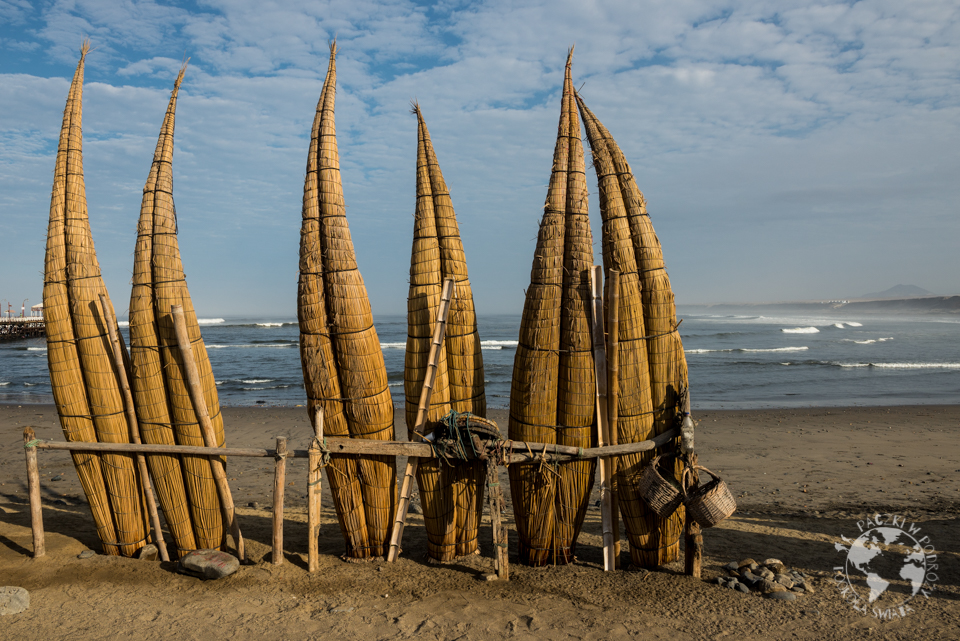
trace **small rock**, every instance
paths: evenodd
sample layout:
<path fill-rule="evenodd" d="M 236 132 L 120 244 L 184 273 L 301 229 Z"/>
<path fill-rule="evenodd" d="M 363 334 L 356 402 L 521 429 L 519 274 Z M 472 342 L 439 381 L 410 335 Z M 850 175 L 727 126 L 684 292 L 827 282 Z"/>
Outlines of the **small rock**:
<path fill-rule="evenodd" d="M 51 481 L 62 481 L 64 480 L 62 474 L 59 474 L 52 478 L 51 477 Z"/>
<path fill-rule="evenodd" d="M 733 588 L 740 592 L 746 594 L 751 594 L 750 590 L 747 586 L 742 583 L 737 583 Z"/>
<path fill-rule="evenodd" d="M 70 503 L 63 499 L 54 499 L 52 502 L 53 505 L 68 506 L 72 505 Z"/>
<path fill-rule="evenodd" d="M 767 558 L 763 563 L 763 565 L 768 566 L 768 567 L 772 565 L 785 565 L 781 560 L 774 558 Z"/>
<path fill-rule="evenodd" d="M 21 587 L 11 586 L 0 587 L 0 616 L 11 614 L 18 614 L 25 611 L 29 608 L 29 592 L 25 589 Z"/>
<path fill-rule="evenodd" d="M 715 578 L 715 582 L 719 585 L 726 585 L 727 582 L 724 576 L 719 576 Z"/>
<path fill-rule="evenodd" d="M 180 560 L 179 569 L 183 573 L 210 579 L 217 579 L 225 577 L 236 572 L 239 567 L 240 563 L 236 557 L 218 550 L 208 549 L 204 550 L 197 550 L 189 553 Z"/>
<path fill-rule="evenodd" d="M 257 509 L 261 508 L 259 502 L 254 501 L 248 503 L 248 507 L 256 509 Z"/>
<path fill-rule="evenodd" d="M 748 558 L 743 560 L 738 563 L 738 568 L 742 568 L 746 566 L 750 566 L 752 564 L 757 564 L 755 563 L 757 562 L 752 559 Z"/>
<path fill-rule="evenodd" d="M 159 551 L 157 547 L 153 544 L 147 544 L 140 549 L 138 557 L 140 560 L 151 561 L 156 561 L 159 555 Z"/>
<path fill-rule="evenodd" d="M 815 591 L 810 581 L 804 580 L 801 584 L 805 592 L 809 594 L 813 594 Z"/>
<path fill-rule="evenodd" d="M 735 579 L 730 578 L 726 583 L 726 587 L 730 589 L 737 589 L 737 586 L 741 585 L 741 583 Z"/>
<path fill-rule="evenodd" d="M 784 574 L 778 574 L 775 579 L 776 582 L 784 586 L 789 589 L 793 587 L 794 582 L 788 575 Z"/>
<path fill-rule="evenodd" d="M 748 567 L 752 572 L 756 573 L 758 572 L 760 568 L 759 564 L 755 563 L 751 563 Z"/>
<path fill-rule="evenodd" d="M 496 581 L 498 578 L 497 574 L 493 573 L 489 573 L 491 574 L 486 574 L 484 578 L 485 578 L 486 581 Z"/>
<path fill-rule="evenodd" d="M 89 550 L 84 550 L 76 557 L 79 559 L 86 559 L 91 558 L 96 556 L 96 552 Z"/>
<path fill-rule="evenodd" d="M 800 594 L 805 593 L 804 589 L 800 586 L 795 586 L 791 588 L 792 592 Z"/>
<path fill-rule="evenodd" d="M 413 503 L 411 502 L 409 506 L 409 511 L 410 511 L 417 514 L 423 514 L 423 511 L 421 506 L 417 503 Z"/>
<path fill-rule="evenodd" d="M 792 601 L 796 600 L 796 594 L 790 591 L 782 590 L 784 591 L 773 592 L 766 594 L 766 598 L 778 600 L 788 601 Z"/>
<path fill-rule="evenodd" d="M 751 588 L 756 586 L 762 579 L 748 571 L 741 573 L 741 582 Z"/>
<path fill-rule="evenodd" d="M 787 589 L 782 585 L 777 583 L 766 579 L 761 579 L 757 587 L 760 592 L 764 594 L 768 594 L 774 592 L 784 591 Z"/>
<path fill-rule="evenodd" d="M 733 561 L 723 566 L 723 569 L 730 571 L 738 571 L 739 569 L 739 564 L 735 561 Z"/>
<path fill-rule="evenodd" d="M 764 568 L 757 574 L 763 578 L 771 581 L 775 580 L 776 575 L 771 570 Z"/>
<path fill-rule="evenodd" d="M 785 566 L 781 564 L 771 564 L 765 566 L 776 574 L 785 573 L 787 570 Z"/>

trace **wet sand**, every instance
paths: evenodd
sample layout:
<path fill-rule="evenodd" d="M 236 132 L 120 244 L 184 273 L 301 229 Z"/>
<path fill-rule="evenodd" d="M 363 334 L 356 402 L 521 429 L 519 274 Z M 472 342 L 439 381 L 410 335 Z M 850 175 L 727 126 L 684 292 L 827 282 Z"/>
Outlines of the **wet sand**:
<path fill-rule="evenodd" d="M 41 405 L 0 406 L 0 585 L 19 585 L 31 591 L 31 609 L 2 619 L 9 638 L 105 638 L 126 635 L 154 638 L 264 637 L 386 639 L 390 638 L 487 639 L 497 638 L 606 639 L 645 638 L 960 639 L 960 534 L 957 530 L 960 490 L 960 406 L 698 411 L 697 448 L 701 464 L 723 477 L 738 499 L 738 513 L 705 533 L 704 580 L 682 576 L 682 560 L 655 571 L 602 572 L 599 508 L 590 507 L 574 565 L 536 570 L 512 564 L 509 584 L 482 580 L 492 568 L 489 522 L 481 528 L 481 555 L 443 566 L 428 564 L 422 516 L 411 514 L 399 563 L 343 563 L 343 544 L 329 498 L 325 495 L 319 573 L 306 572 L 305 459 L 291 459 L 288 464 L 284 564 L 272 565 L 270 520 L 273 462 L 267 459 L 230 459 L 228 472 L 252 563 L 222 581 L 201 581 L 174 573 L 172 564 L 99 556 L 81 561 L 75 556 L 85 549 L 100 550 L 69 454 L 48 451 L 39 453 L 48 553 L 43 559 L 32 560 L 22 441 L 23 426 L 32 425 L 40 438 L 62 440 L 54 407 Z M 939 567 L 933 593 L 909 601 L 914 613 L 886 622 L 854 612 L 833 582 L 834 568 L 846 559 L 834 546 L 844 536 L 855 538 L 863 521 L 874 513 L 894 513 L 919 527 L 936 548 Z M 788 603 L 730 591 L 711 583 L 726 562 L 743 558 L 775 558 L 812 576 L 816 592 Z M 226 408 L 224 414 L 229 446 L 271 448 L 276 435 L 288 436 L 288 447 L 306 449 L 311 435 L 304 408 Z M 506 413 L 496 410 L 490 414 L 506 431 Z M 516 549 L 516 535 L 509 517 L 511 549 Z"/>

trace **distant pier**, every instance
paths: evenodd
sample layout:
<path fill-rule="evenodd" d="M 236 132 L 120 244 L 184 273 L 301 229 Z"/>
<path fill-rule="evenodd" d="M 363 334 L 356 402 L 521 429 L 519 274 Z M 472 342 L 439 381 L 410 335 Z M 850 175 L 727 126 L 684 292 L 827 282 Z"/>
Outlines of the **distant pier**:
<path fill-rule="evenodd" d="M 15 317 L 13 318 L 0 318 L 0 342 L 25 339 L 45 336 L 45 322 L 43 317 Z"/>

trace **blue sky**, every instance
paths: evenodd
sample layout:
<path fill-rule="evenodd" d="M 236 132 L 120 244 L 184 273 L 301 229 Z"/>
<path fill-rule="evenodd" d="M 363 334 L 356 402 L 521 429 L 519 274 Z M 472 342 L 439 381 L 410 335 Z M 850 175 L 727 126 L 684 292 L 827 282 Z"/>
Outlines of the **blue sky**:
<path fill-rule="evenodd" d="M 129 301 L 135 229 L 141 194 L 172 83 L 183 56 L 191 57 L 178 108 L 174 172 L 181 247 L 191 292 L 202 316 L 295 314 L 301 193 L 310 126 L 326 67 L 328 41 L 339 41 L 337 121 L 345 196 L 358 258 L 375 313 L 404 313 L 415 195 L 416 119 L 408 111 L 412 99 L 420 102 L 458 215 L 479 312 L 520 312 L 551 166 L 566 49 L 576 42 L 573 77 L 587 103 L 621 144 L 648 201 L 679 303 L 848 298 L 907 282 L 944 295 L 960 293 L 957 282 L 960 186 L 960 10 L 954 2 L 625 1 L 348 2 L 0 0 L 0 298 L 35 303 L 41 298 L 44 243 L 56 143 L 65 99 L 82 37 L 91 37 L 84 97 L 84 155 L 88 202 L 98 255 L 117 311 Z M 596 248 L 600 238 L 595 176 L 588 170 Z"/>

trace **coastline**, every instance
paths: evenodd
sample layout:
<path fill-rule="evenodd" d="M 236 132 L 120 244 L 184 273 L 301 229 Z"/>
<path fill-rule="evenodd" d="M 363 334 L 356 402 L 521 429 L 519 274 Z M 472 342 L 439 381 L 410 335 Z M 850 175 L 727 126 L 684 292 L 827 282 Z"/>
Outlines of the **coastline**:
<path fill-rule="evenodd" d="M 626 638 L 640 631 L 657 638 L 715 638 L 735 631 L 740 639 L 799 638 L 960 638 L 959 528 L 960 405 L 734 410 L 696 410 L 699 462 L 723 478 L 739 501 L 737 514 L 706 532 L 703 582 L 681 576 L 681 563 L 670 564 L 659 571 L 602 573 L 599 511 L 591 500 L 575 565 L 537 570 L 512 564 L 509 584 L 477 580 L 492 566 L 487 519 L 481 527 L 481 555 L 439 567 L 426 563 L 422 516 L 411 514 L 403 553 L 397 565 L 342 563 L 342 543 L 329 498 L 324 501 L 320 573 L 310 576 L 305 569 L 305 460 L 289 461 L 284 566 L 272 566 L 269 545 L 273 460 L 232 459 L 227 470 L 254 565 L 221 582 L 202 582 L 172 573 L 164 564 L 103 557 L 82 561 L 75 556 L 86 547 L 99 548 L 70 457 L 61 452 L 41 452 L 40 462 L 48 556 L 32 560 L 21 434 L 24 425 L 36 426 L 39 438 L 63 440 L 53 405 L 0 406 L 0 570 L 5 584 L 20 585 L 32 592 L 31 610 L 9 620 L 12 636 L 56 638 L 85 631 L 97 637 L 122 631 L 152 639 L 175 633 L 197 638 L 233 629 L 242 637 L 274 633 L 304 637 L 332 634 L 345 638 L 437 637 L 442 638 Z M 916 597 L 911 616 L 887 622 L 856 613 L 844 602 L 831 578 L 840 536 L 857 536 L 858 522 L 877 512 L 900 514 L 927 533 L 940 556 L 939 580 L 929 599 Z M 817 592 L 783 605 L 709 584 L 728 560 L 775 557 L 813 577 Z M 290 448 L 305 448 L 311 436 L 304 407 L 223 407 L 229 446 L 272 447 L 274 436 L 287 435 Z M 506 410 L 489 412 L 505 432 Z M 397 413 L 397 435 L 406 434 L 401 411 Z M 507 519 L 513 549 L 517 545 L 512 518 Z"/>

